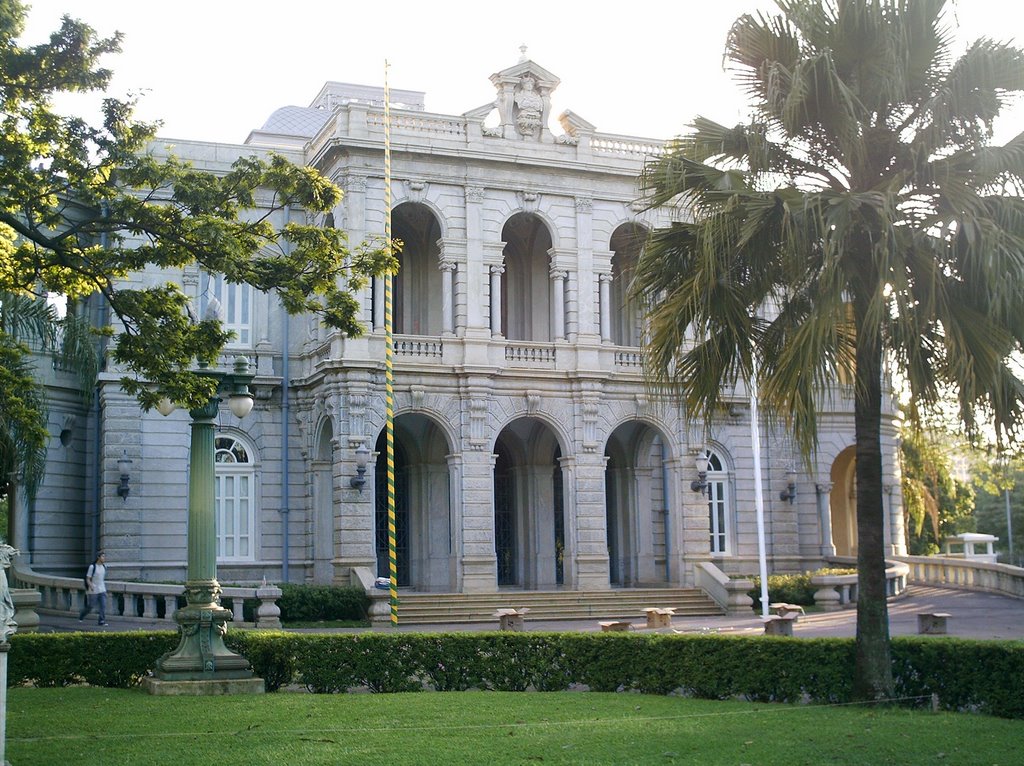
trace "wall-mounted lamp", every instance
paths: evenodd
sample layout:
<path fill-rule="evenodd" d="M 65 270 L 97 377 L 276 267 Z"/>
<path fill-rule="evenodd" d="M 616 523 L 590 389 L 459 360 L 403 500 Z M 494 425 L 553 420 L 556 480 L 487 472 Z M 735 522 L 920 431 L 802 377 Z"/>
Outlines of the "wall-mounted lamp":
<path fill-rule="evenodd" d="M 363 442 L 355 451 L 357 476 L 350 478 L 350 486 L 357 489 L 361 492 L 366 480 L 365 476 L 370 452 Z"/>
<path fill-rule="evenodd" d="M 706 487 L 708 486 L 707 477 L 707 471 L 709 463 L 706 450 L 701 449 L 695 457 L 695 464 L 698 478 L 691 482 L 691 490 L 695 492 L 699 492 L 703 495 Z"/>
<path fill-rule="evenodd" d="M 783 501 L 787 501 L 791 504 L 793 503 L 797 495 L 796 490 L 796 471 L 793 467 L 786 470 L 787 482 L 787 488 L 779 493 L 779 498 Z"/>
<path fill-rule="evenodd" d="M 127 457 L 126 450 L 123 450 L 123 456 L 117 460 L 117 464 L 119 475 L 119 484 L 117 488 L 117 493 L 125 502 L 130 492 L 130 469 L 133 461 Z"/>

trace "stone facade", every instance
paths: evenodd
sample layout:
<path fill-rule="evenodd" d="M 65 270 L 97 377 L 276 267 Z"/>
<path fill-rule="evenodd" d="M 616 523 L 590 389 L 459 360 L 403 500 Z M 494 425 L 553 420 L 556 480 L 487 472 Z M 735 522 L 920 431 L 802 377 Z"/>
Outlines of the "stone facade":
<path fill-rule="evenodd" d="M 710 559 L 729 572 L 756 572 L 757 545 L 749 405 L 743 389 L 728 392 L 731 405 L 704 434 L 676 404 L 648 394 L 641 377 L 640 322 L 625 290 L 647 231 L 671 223 L 671 211 L 643 211 L 635 182 L 645 157 L 663 151 L 660 141 L 602 134 L 572 111 L 560 115 L 561 133 L 551 132 L 551 97 L 559 79 L 530 60 L 493 75 L 495 102 L 458 116 L 427 113 L 422 92 L 392 91 L 392 226 L 404 246 L 394 289 L 394 425 L 400 585 L 435 592 L 487 592 L 500 587 L 598 589 L 656 584 L 693 584 L 693 565 Z M 242 421 L 223 408 L 218 427 L 222 581 L 349 582 L 353 566 L 385 571 L 383 498 L 385 317 L 383 281 L 375 281 L 361 296 L 367 333 L 361 338 L 341 337 L 309 317 L 288 317 L 273 296 L 238 291 L 194 270 L 137 277 L 178 280 L 198 303 L 217 293 L 240 337 L 225 356 L 244 352 L 256 365 L 256 409 Z M 106 549 L 113 579 L 180 580 L 185 561 L 188 416 L 144 414 L 120 392 L 113 371 L 104 374 L 97 403 L 86 409 L 69 394 L 55 399 L 51 421 L 56 436 L 47 483 L 32 507 L 18 507 L 15 542 L 43 572 L 76 573 L 97 545 Z M 318 169 L 345 189 L 344 200 L 322 224 L 345 229 L 352 245 L 385 234 L 383 89 L 330 82 L 308 108 L 281 108 L 242 145 L 161 141 L 154 152 L 170 151 L 211 172 L 223 172 L 238 155 L 274 151 Z M 769 563 L 773 572 L 808 569 L 833 552 L 850 553 L 852 400 L 839 386 L 823 405 L 821 447 L 810 475 L 798 469 L 793 501 L 778 498 L 798 460 L 788 435 L 764 427 L 761 445 Z M 891 494 L 891 552 L 903 552 L 899 491 Z M 706 492 L 693 491 L 696 455 L 713 453 Z M 117 496 L 117 459 L 132 459 L 129 497 Z M 896 486 L 894 429 L 885 427 L 887 483 Z M 364 487 L 353 486 L 358 447 L 372 452 Z"/>

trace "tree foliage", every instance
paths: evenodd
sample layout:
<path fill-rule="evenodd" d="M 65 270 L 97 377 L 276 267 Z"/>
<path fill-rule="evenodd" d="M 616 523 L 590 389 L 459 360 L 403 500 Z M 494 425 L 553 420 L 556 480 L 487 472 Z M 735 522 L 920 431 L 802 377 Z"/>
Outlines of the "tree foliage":
<path fill-rule="evenodd" d="M 125 372 L 121 385 L 148 409 L 164 395 L 188 408 L 206 402 L 213 393 L 214 380 L 193 373 L 197 362 L 213 362 L 229 337 L 216 318 L 195 321 L 174 275 L 190 265 L 225 276 L 225 280 L 276 293 L 287 311 L 318 313 L 326 324 L 354 336 L 361 332 L 353 292 L 363 287 L 368 276 L 396 269 L 397 264 L 387 247 L 348 247 L 343 232 L 316 224 L 340 202 L 341 191 L 314 169 L 296 166 L 281 156 L 242 157 L 223 175 L 201 171 L 173 157 L 158 160 L 149 150 L 156 126 L 133 119 L 133 99 L 104 98 L 99 125 L 56 111 L 52 97 L 62 93 L 104 91 L 112 73 L 100 65 L 101 57 L 119 51 L 120 35 L 102 39 L 85 23 L 66 17 L 48 42 L 26 47 L 19 43 L 26 7 L 16 0 L 0 0 L 0 212 L 0 289 L 18 295 L 64 294 L 72 301 L 105 300 L 118 329 L 110 354 Z M 164 284 L 144 284 L 132 275 L 155 268 L 168 270 Z"/>
<path fill-rule="evenodd" d="M 778 0 L 779 14 L 744 15 L 731 27 L 724 55 L 752 104 L 753 119 L 731 128 L 702 117 L 646 167 L 641 181 L 650 205 L 679 204 L 688 210 L 681 222 L 654 232 L 638 264 L 633 291 L 647 302 L 650 333 L 646 370 L 654 383 L 678 392 L 692 412 L 709 419 L 737 376 L 749 381 L 757 364 L 760 394 L 767 409 L 790 425 L 808 460 L 816 447 L 817 415 L 838 380 L 853 370 L 859 572 L 857 688 L 861 697 L 882 698 L 892 694 L 885 584 L 881 437 L 884 361 L 900 372 L 912 395 L 912 417 L 937 403 L 946 390 L 957 391 L 960 418 L 969 432 L 984 418 L 1003 439 L 1013 440 L 1024 419 L 1024 383 L 1010 361 L 1024 343 L 1024 277 L 1024 133 L 1000 147 L 990 144 L 993 122 L 1008 99 L 1024 89 L 1024 52 L 984 38 L 955 59 L 940 0 Z"/>
<path fill-rule="evenodd" d="M 9 495 L 11 481 L 16 477 L 30 495 L 34 494 L 44 474 L 48 434 L 45 395 L 39 386 L 36 365 L 39 358 L 51 360 L 55 367 L 76 371 L 81 385 L 83 399 L 89 400 L 97 373 L 98 361 L 89 324 L 72 314 L 59 315 L 54 306 L 39 298 L 0 291 L 0 443 L 0 496 Z"/>
<path fill-rule="evenodd" d="M 959 479 L 956 474 L 954 462 L 960 456 L 966 462 L 972 450 L 949 432 L 932 430 L 908 423 L 901 431 L 900 450 L 901 482 L 908 551 L 911 555 L 929 555 L 939 552 L 946 537 L 964 532 L 974 531 L 975 488 L 971 482 Z"/>

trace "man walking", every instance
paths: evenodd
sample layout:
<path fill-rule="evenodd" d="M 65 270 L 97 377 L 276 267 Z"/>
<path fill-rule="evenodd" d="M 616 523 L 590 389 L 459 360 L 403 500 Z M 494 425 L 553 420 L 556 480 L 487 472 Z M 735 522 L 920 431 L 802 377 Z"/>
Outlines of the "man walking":
<path fill-rule="evenodd" d="M 105 553 L 100 550 L 95 561 L 88 568 L 85 579 L 87 587 L 86 598 L 86 603 L 79 616 L 79 621 L 83 621 L 85 616 L 96 606 L 98 610 L 98 625 L 103 626 L 108 625 L 105 619 L 106 603 L 106 595 L 105 576 L 106 572 L 105 561 Z"/>

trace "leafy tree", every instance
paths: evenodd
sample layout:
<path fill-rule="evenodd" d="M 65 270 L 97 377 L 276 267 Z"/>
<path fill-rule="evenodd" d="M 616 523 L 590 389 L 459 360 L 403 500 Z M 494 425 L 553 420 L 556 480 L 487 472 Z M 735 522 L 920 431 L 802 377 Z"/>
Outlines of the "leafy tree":
<path fill-rule="evenodd" d="M 946 537 L 964 532 L 974 531 L 975 489 L 971 483 L 958 479 L 954 472 L 954 450 L 966 458 L 971 449 L 950 432 L 930 430 L 911 423 L 902 428 L 900 446 L 901 482 L 908 551 L 911 555 L 926 555 L 937 553 Z"/>
<path fill-rule="evenodd" d="M 995 548 L 1000 555 L 1000 561 L 1020 566 L 1024 561 L 1024 480 L 1024 455 L 1008 453 L 996 456 L 991 452 L 986 452 L 976 461 L 973 473 L 976 496 L 975 514 L 977 531 L 998 536 Z M 1010 549 L 1010 530 L 1007 523 L 1007 502 L 1010 509 L 1010 524 L 1014 535 L 1012 556 Z"/>
<path fill-rule="evenodd" d="M 0 431 L 0 497 L 8 497 L 14 476 L 21 476 L 20 482 L 30 495 L 34 494 L 42 478 L 46 461 L 47 421 L 45 398 L 37 380 L 32 350 L 43 352 L 52 357 L 56 366 L 76 371 L 81 382 L 83 398 L 89 399 L 98 368 L 98 361 L 88 324 L 72 314 L 59 316 L 53 306 L 41 299 L 0 291 Z"/>
<path fill-rule="evenodd" d="M 343 233 L 304 217 L 302 221 L 273 225 L 295 208 L 322 220 L 340 200 L 340 190 L 312 168 L 295 166 L 279 155 L 241 158 L 222 176 L 200 171 L 173 157 L 160 161 L 147 151 L 156 127 L 133 120 L 133 101 L 104 98 L 100 125 L 56 112 L 52 99 L 58 93 L 104 91 L 112 73 L 98 64 L 103 55 L 119 51 L 120 35 L 100 39 L 90 26 L 66 16 L 47 42 L 26 48 L 18 43 L 26 8 L 16 0 L 0 0 L 0 239 L 0 290 L 19 295 L 65 294 L 72 302 L 105 300 L 119 328 L 110 353 L 123 370 L 122 386 L 148 410 L 164 395 L 188 409 L 203 403 L 214 393 L 215 381 L 193 372 L 197 361 L 212 363 L 229 337 L 217 319 L 192 320 L 187 298 L 175 283 L 143 285 L 129 281 L 131 274 L 156 267 L 175 272 L 191 264 L 262 291 L 275 291 L 289 313 L 315 312 L 330 326 L 355 336 L 361 332 L 353 291 L 363 287 L 368 276 L 397 268 L 397 263 L 386 247 L 347 247 Z"/>
<path fill-rule="evenodd" d="M 710 418 L 734 378 L 751 379 L 756 361 L 761 396 L 767 409 L 791 426 L 809 463 L 816 444 L 817 409 L 841 376 L 853 371 L 859 584 L 855 686 L 859 698 L 884 699 L 893 693 L 883 554 L 884 516 L 880 433 L 885 359 L 907 384 L 916 414 L 934 405 L 947 385 L 957 392 L 960 418 L 969 431 L 983 418 L 1010 439 L 1021 425 L 1024 385 L 1006 362 L 1024 340 L 1024 205 L 1019 195 L 1024 175 L 1024 134 L 999 147 L 991 145 L 992 124 L 1008 97 L 1024 89 L 1024 52 L 983 38 L 954 60 L 940 0 L 779 0 L 777 15 L 744 15 L 730 28 L 725 55 L 752 101 L 752 121 L 729 128 L 702 117 L 645 168 L 642 183 L 650 205 L 678 203 L 688 206 L 694 218 L 654 232 L 637 268 L 633 291 L 647 301 L 650 339 L 646 368 L 653 382 L 677 390 L 691 411 Z"/>

